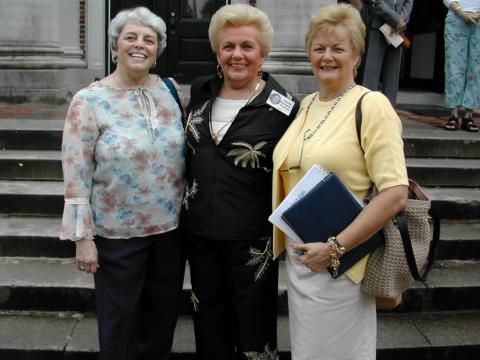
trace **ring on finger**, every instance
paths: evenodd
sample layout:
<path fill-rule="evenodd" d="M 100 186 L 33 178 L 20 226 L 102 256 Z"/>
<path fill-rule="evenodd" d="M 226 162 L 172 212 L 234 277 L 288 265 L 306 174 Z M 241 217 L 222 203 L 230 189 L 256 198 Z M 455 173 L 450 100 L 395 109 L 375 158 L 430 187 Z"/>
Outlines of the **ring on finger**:
<path fill-rule="evenodd" d="M 84 266 L 80 266 L 79 269 L 80 271 L 84 271 L 85 269 L 85 267 Z"/>

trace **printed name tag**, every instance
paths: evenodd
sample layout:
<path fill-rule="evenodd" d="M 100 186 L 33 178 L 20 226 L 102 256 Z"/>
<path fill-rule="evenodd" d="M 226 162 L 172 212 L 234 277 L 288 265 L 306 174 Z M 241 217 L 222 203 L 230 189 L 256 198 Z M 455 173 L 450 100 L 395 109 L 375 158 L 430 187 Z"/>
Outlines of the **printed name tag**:
<path fill-rule="evenodd" d="M 294 101 L 284 96 L 278 92 L 274 90 L 272 90 L 267 100 L 267 104 L 288 116 L 291 112 L 292 108 L 294 107 L 295 103 Z"/>

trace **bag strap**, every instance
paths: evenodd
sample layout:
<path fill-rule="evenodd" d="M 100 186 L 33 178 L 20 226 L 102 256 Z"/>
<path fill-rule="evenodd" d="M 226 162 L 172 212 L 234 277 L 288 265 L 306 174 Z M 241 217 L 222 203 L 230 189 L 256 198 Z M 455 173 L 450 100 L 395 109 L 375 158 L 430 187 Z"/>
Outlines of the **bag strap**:
<path fill-rule="evenodd" d="M 430 244 L 429 253 L 427 258 L 427 262 L 423 274 L 420 274 L 415 258 L 413 249 L 404 212 L 403 210 L 393 217 L 392 221 L 399 231 L 402 241 L 409 269 L 414 279 L 420 281 L 425 281 L 431 270 L 435 258 L 437 245 L 439 241 L 440 233 L 440 221 L 436 212 L 430 207 L 429 214 L 433 223 L 433 235 Z M 361 142 L 362 111 L 361 106 L 364 96 L 371 92 L 370 91 L 363 94 L 359 99 L 356 106 L 355 117 L 355 121 L 357 136 L 361 150 L 364 152 Z"/>
<path fill-rule="evenodd" d="M 369 91 L 363 94 L 362 94 L 358 101 L 356 106 L 355 117 L 356 131 L 359 144 L 362 151 L 363 152 L 364 152 L 363 148 L 361 144 L 361 131 L 362 121 L 363 113 L 362 115 L 361 105 L 364 97 L 372 91 Z"/>
<path fill-rule="evenodd" d="M 183 123 L 184 117 L 184 113 L 182 105 L 176 88 L 174 84 L 169 77 L 161 77 L 161 79 L 165 84 L 169 90 L 171 94 L 174 98 L 176 102 L 179 107 L 181 114 L 182 119 L 182 123 Z"/>
<path fill-rule="evenodd" d="M 419 281 L 425 281 L 429 274 L 432 268 L 435 256 L 435 252 L 439 240 L 440 226 L 440 222 L 438 216 L 430 209 L 429 214 L 433 223 L 433 233 L 426 265 L 423 274 L 420 275 L 415 259 L 414 253 L 410 237 L 404 212 L 402 211 L 395 216 L 393 221 L 396 227 L 399 229 L 401 236 L 409 268 L 413 278 Z"/>

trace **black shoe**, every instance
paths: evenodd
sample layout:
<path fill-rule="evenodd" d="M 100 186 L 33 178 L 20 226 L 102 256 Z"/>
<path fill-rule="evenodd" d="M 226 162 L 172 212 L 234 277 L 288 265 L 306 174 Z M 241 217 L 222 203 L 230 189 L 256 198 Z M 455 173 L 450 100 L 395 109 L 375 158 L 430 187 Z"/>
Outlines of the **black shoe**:
<path fill-rule="evenodd" d="M 469 132 L 479 132 L 479 128 L 475 123 L 472 118 L 464 118 L 462 122 L 461 128 Z"/>
<path fill-rule="evenodd" d="M 448 119 L 446 124 L 442 127 L 446 130 L 450 131 L 454 131 L 458 130 L 459 122 L 459 118 L 454 116 L 455 115 L 450 115 L 449 119 Z"/>

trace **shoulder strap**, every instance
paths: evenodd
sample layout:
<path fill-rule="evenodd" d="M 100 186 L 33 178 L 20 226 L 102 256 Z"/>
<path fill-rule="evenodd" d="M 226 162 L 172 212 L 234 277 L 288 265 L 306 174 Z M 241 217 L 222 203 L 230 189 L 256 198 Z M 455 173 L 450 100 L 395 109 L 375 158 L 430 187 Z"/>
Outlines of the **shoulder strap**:
<path fill-rule="evenodd" d="M 170 92 L 174 98 L 176 102 L 179 107 L 180 111 L 182 115 L 182 124 L 183 122 L 183 109 L 177 90 L 173 82 L 167 77 L 161 77 L 161 79 L 165 84 L 168 88 Z"/>
<path fill-rule="evenodd" d="M 439 218 L 432 208 L 431 208 L 429 213 L 433 223 L 433 233 L 426 265 L 423 274 L 420 274 L 416 261 L 409 233 L 404 211 L 400 211 L 393 219 L 394 224 L 399 230 L 403 245 L 409 269 L 414 279 L 420 281 L 425 281 L 432 267 L 434 261 L 437 245 L 439 241 L 440 231 L 440 222 Z M 360 97 L 356 106 L 355 118 L 356 130 L 360 147 L 364 152 L 361 142 L 361 137 L 362 115 L 361 104 L 364 96 L 370 92 L 367 92 Z"/>
<path fill-rule="evenodd" d="M 359 144 L 362 151 L 364 151 L 362 146 L 361 143 L 361 136 L 362 116 L 362 111 L 361 106 L 364 96 L 371 92 L 372 91 L 365 92 L 367 93 L 362 94 L 358 101 L 356 106 L 355 117 L 356 131 Z"/>

